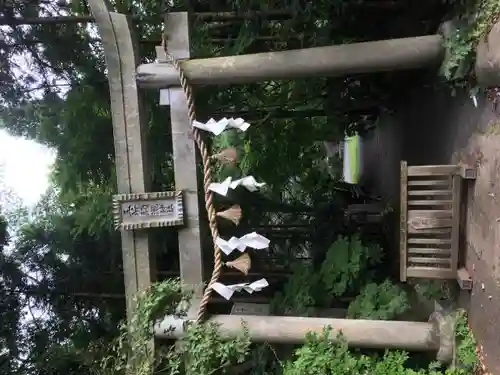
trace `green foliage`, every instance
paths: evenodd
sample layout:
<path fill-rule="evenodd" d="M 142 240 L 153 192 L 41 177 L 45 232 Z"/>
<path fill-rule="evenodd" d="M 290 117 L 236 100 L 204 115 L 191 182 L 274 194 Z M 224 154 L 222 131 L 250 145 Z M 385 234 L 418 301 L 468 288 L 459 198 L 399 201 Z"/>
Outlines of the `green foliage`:
<path fill-rule="evenodd" d="M 274 313 L 295 316 L 308 316 L 311 306 L 315 305 L 314 293 L 319 281 L 315 275 L 311 266 L 303 263 L 297 263 L 292 265 L 291 274 L 286 284 L 285 284 L 283 292 L 277 292 L 274 297 L 271 303 L 271 308 Z"/>
<path fill-rule="evenodd" d="M 446 287 L 446 283 L 441 280 L 420 280 L 414 284 L 414 288 L 417 293 L 422 299 L 430 301 L 442 299 L 444 294 L 450 294 Z"/>
<path fill-rule="evenodd" d="M 347 344 L 341 333 L 338 334 L 335 341 L 331 337 L 332 332 L 331 328 L 325 328 L 321 334 L 308 334 L 305 344 L 296 351 L 294 360 L 285 364 L 283 375 L 346 375 L 359 374 L 382 375 L 421 375 L 428 374 L 428 372 L 419 372 L 405 368 L 405 363 L 408 358 L 407 353 L 387 351 L 382 358 L 369 357 L 365 355 L 356 355 L 349 351 Z"/>
<path fill-rule="evenodd" d="M 153 284 L 150 289 L 136 300 L 136 309 L 129 323 L 120 325 L 120 334 L 109 350 L 109 354 L 101 360 L 100 374 L 131 373 L 139 375 L 151 374 L 156 369 L 157 363 L 150 342 L 153 338 L 153 324 L 165 315 L 184 316 L 190 300 L 191 294 L 183 291 L 180 280 L 175 279 Z M 97 351 L 103 348 L 96 347 Z M 182 309 L 178 310 L 180 305 Z"/>
<path fill-rule="evenodd" d="M 365 286 L 355 300 L 350 303 L 347 314 L 348 318 L 356 319 L 357 318 L 364 319 L 391 320 L 396 318 L 405 312 L 410 308 L 408 298 L 405 291 L 400 286 L 393 284 L 390 280 L 386 280 L 380 284 L 371 283 Z"/>
<path fill-rule="evenodd" d="M 363 245 L 359 237 L 355 236 L 350 238 L 340 237 L 329 248 L 327 254 L 326 259 L 322 265 L 320 272 L 321 280 L 327 292 L 332 296 L 338 297 L 349 291 L 361 287 L 363 283 L 370 280 L 371 276 L 371 267 L 381 263 L 382 257 L 382 249 L 377 245 L 367 247 Z"/>
<path fill-rule="evenodd" d="M 221 334 L 217 325 L 212 323 L 196 324 L 189 324 L 183 337 L 178 345 L 161 349 L 157 353 L 153 353 L 150 343 L 153 338 L 153 324 L 165 316 L 185 317 L 186 310 L 189 306 L 192 293 L 184 291 L 178 278 L 153 284 L 148 292 L 137 299 L 136 309 L 128 325 L 122 325 L 120 334 L 102 360 L 97 373 L 102 375 L 107 374 L 125 374 L 148 375 L 160 373 L 192 375 L 203 374 L 208 375 L 227 370 L 231 365 L 242 363 L 249 352 L 250 340 L 248 331 L 242 322 L 242 333 L 232 340 L 225 339 Z M 101 352 L 103 348 L 93 347 L 96 353 Z"/>
<path fill-rule="evenodd" d="M 294 263 L 291 268 L 291 274 L 287 281 L 282 292 L 276 292 L 271 304 L 272 311 L 279 314 L 302 316 L 308 316 L 312 311 L 310 307 L 320 305 L 328 306 L 334 297 L 341 297 L 348 293 L 357 293 L 364 285 L 372 280 L 372 268 L 381 262 L 382 256 L 382 249 L 378 246 L 364 246 L 358 235 L 350 238 L 340 236 L 329 248 L 319 273 L 315 273 L 311 265 L 300 262 Z M 359 308 L 370 301 L 374 305 L 376 296 L 380 292 L 381 303 L 380 308 L 386 304 L 388 299 L 399 294 L 397 287 L 384 283 L 380 287 L 372 283 L 358 298 Z M 406 299 L 395 301 L 406 304 Z M 393 305 L 388 306 L 392 310 Z"/>
<path fill-rule="evenodd" d="M 0 368 L 3 373 L 13 372 L 16 367 L 16 357 L 19 355 L 18 338 L 20 326 L 19 321 L 22 316 L 22 306 L 17 296 L 11 292 L 18 284 L 22 284 L 22 273 L 20 270 L 20 265 L 12 260 L 12 258 L 8 256 L 5 248 L 9 242 L 7 226 L 7 222 L 0 214 L 0 318 Z"/>
<path fill-rule="evenodd" d="M 86 184 L 79 184 L 76 189 L 69 191 L 60 199 L 70 203 L 74 210 L 75 226 L 73 229 L 72 235 L 76 237 L 86 232 L 97 237 L 104 235 L 114 230 L 113 218 L 112 199 L 115 189 L 107 184 L 101 184 L 90 183 Z"/>
<path fill-rule="evenodd" d="M 3 249 L 4 246 L 7 245 L 9 237 L 8 234 L 7 226 L 7 222 L 4 217 L 0 215 L 0 250 Z"/>
<path fill-rule="evenodd" d="M 251 368 L 247 374 L 248 375 L 282 375 L 282 364 L 280 360 L 276 351 L 280 349 L 279 345 L 272 346 L 268 343 L 255 345 L 249 356 L 249 360 L 252 364 Z"/>
<path fill-rule="evenodd" d="M 497 19 L 500 12 L 500 3 L 495 0 L 463 0 L 458 2 L 458 22 L 459 26 L 455 33 L 447 38 L 446 43 L 446 47 L 449 51 L 449 55 L 443 67 L 443 73 L 446 79 L 451 81 L 466 78 L 471 71 L 475 58 L 475 49 L 479 41 L 487 35 L 493 24 Z"/>
<path fill-rule="evenodd" d="M 141 318 L 143 328 L 150 327 L 144 331 L 142 345 L 137 341 L 133 345 L 139 352 L 130 352 L 131 346 L 130 342 L 120 341 L 120 345 L 114 347 L 115 351 L 103 360 L 103 366 L 98 374 L 117 374 L 124 370 L 131 359 L 135 362 L 134 374 L 159 373 L 194 375 L 203 374 L 230 373 L 231 365 L 241 364 L 250 359 L 254 365 L 251 374 L 316 375 L 343 375 L 360 374 L 383 375 L 470 375 L 477 364 L 477 358 L 475 354 L 476 343 L 468 328 L 465 314 L 461 311 L 457 324 L 457 338 L 459 343 L 457 354 L 459 366 L 442 371 L 437 364 L 433 363 L 426 369 L 414 370 L 407 366 L 408 354 L 400 351 L 386 351 L 382 357 L 363 355 L 350 351 L 341 332 L 334 337 L 331 327 L 325 327 L 321 334 L 308 333 L 304 345 L 295 350 L 294 358 L 282 364 L 277 358 L 274 349 L 266 345 L 260 345 L 250 353 L 251 344 L 246 326 L 243 321 L 241 334 L 232 340 L 225 339 L 221 334 L 217 325 L 211 323 L 195 325 L 189 325 L 183 338 L 179 344 L 165 349 L 158 353 L 156 364 L 152 372 L 153 354 L 140 349 L 150 337 L 151 322 Z M 165 306 L 166 301 L 176 303 L 182 299 L 178 280 L 159 286 L 143 306 L 140 311 L 151 318 L 155 316 L 159 306 Z M 165 301 L 160 295 L 152 296 L 160 291 L 169 296 Z M 175 314 L 179 313 L 171 305 L 166 311 Z M 125 331 L 126 341 L 132 337 Z M 275 358 L 267 358 L 270 351 Z M 144 358 L 138 353 L 148 353 Z M 281 369 L 272 366 L 281 365 Z"/>
<path fill-rule="evenodd" d="M 251 154 L 247 146 L 245 151 L 245 144 L 249 145 L 249 141 L 245 139 L 245 133 L 233 129 L 229 129 L 213 139 L 212 152 L 214 154 L 218 153 L 227 148 L 233 147 L 237 149 L 238 153 L 238 165 L 234 166 L 220 163 L 216 164 L 213 169 L 215 178 L 221 181 L 229 177 L 236 179 L 242 176 L 249 175 L 251 164 L 248 159 Z"/>
<path fill-rule="evenodd" d="M 362 374 L 369 364 L 369 360 L 366 356 L 358 359 L 351 355 L 345 342 L 340 334 L 337 336 L 338 344 L 331 340 L 332 328 L 325 328 L 321 334 L 308 333 L 306 337 L 306 341 L 304 345 L 296 350 L 294 360 L 285 364 L 283 375 L 310 375 L 331 374 L 339 375 Z"/>
<path fill-rule="evenodd" d="M 180 374 L 185 375 L 195 375 L 204 374 L 211 375 L 217 373 L 227 373 L 232 365 L 242 364 L 249 354 L 251 342 L 248 331 L 242 321 L 242 330 L 240 334 L 233 339 L 225 339 L 221 334 L 217 325 L 213 323 L 197 324 L 193 324 L 188 328 L 184 337 L 175 349 L 171 349 L 166 356 L 162 359 L 164 363 L 164 368 L 169 374 L 174 375 Z"/>
<path fill-rule="evenodd" d="M 457 363 L 457 375 L 461 375 L 472 374 L 478 367 L 479 363 L 477 355 L 477 342 L 468 325 L 467 316 L 465 310 L 461 309 L 458 313 L 455 329 L 457 342 L 457 346 L 455 354 Z"/>
<path fill-rule="evenodd" d="M 337 334 L 336 339 L 332 341 L 332 331 L 330 327 L 326 327 L 321 334 L 309 333 L 303 346 L 296 350 L 294 360 L 285 363 L 283 375 L 348 375 L 359 374 L 382 375 L 469 375 L 473 373 L 473 367 L 459 368 L 451 368 L 441 371 L 438 363 L 431 363 L 427 369 L 413 369 L 406 366 L 410 354 L 400 351 L 386 351 L 382 357 L 361 355 L 349 351 L 347 344 L 341 333 Z M 471 353 L 472 343 L 468 343 L 467 351 Z"/>

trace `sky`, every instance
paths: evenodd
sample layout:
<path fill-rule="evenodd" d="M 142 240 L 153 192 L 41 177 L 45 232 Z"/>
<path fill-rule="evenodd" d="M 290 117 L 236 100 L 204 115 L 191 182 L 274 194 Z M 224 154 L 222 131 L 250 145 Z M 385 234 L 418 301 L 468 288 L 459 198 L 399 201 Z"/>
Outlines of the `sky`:
<path fill-rule="evenodd" d="M 54 151 L 36 142 L 19 137 L 14 137 L 10 135 L 4 130 L 0 129 L 0 168 L 2 169 L 3 179 L 2 184 L 20 197 L 25 205 L 31 207 L 37 203 L 41 196 L 48 189 L 50 170 L 55 158 Z M 3 193 L 0 186 L 0 195 Z"/>
<path fill-rule="evenodd" d="M 31 207 L 37 203 L 43 193 L 47 190 L 49 181 L 48 180 L 51 166 L 55 158 L 55 152 L 37 142 L 17 137 L 10 136 L 5 130 L 0 129 L 0 179 L 0 203 L 5 199 L 5 188 L 14 192 L 23 202 L 26 206 Z M 21 75 L 29 72 L 33 64 L 33 57 L 28 53 L 14 55 L 10 58 L 16 63 L 18 68 L 13 71 L 15 75 Z M 38 15 L 41 17 L 46 16 L 67 15 L 69 14 L 63 10 L 54 11 L 53 8 L 59 8 L 52 3 L 48 5 L 42 5 Z M 5 37 L 8 33 L 9 27 L 5 26 L 0 26 L 0 37 Z M 31 26 L 21 25 L 19 29 L 27 29 Z M 32 95 L 37 96 L 36 91 Z M 4 30 L 5 34 L 1 32 Z"/>

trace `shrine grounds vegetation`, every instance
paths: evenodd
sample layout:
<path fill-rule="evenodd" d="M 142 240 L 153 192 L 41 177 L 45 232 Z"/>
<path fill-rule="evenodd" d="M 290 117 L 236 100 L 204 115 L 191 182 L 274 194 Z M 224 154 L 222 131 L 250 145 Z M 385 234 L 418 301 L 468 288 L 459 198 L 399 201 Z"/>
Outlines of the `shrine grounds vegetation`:
<path fill-rule="evenodd" d="M 349 349 L 341 333 L 337 334 L 338 342 L 334 343 L 329 338 L 333 332 L 326 326 L 322 334 L 309 334 L 304 345 L 288 345 L 252 344 L 243 321 L 241 335 L 231 340 L 222 338 L 215 323 L 208 323 L 189 326 L 181 344 L 162 348 L 154 356 L 147 344 L 151 336 L 151 322 L 162 318 L 164 313 L 183 316 L 176 308 L 182 302 L 186 302 L 190 296 L 184 293 L 179 280 L 169 280 L 154 285 L 151 290 L 139 299 L 137 312 L 129 327 L 123 326 L 120 336 L 111 347 L 96 347 L 93 355 L 104 357 L 99 369 L 93 368 L 99 374 L 114 374 L 127 369 L 139 375 L 155 373 L 162 374 L 182 374 L 191 375 L 200 374 L 238 373 L 238 368 L 244 366 L 245 373 L 255 375 L 271 374 L 275 375 L 364 374 L 389 375 L 470 375 L 477 369 L 476 343 L 468 328 L 465 312 L 459 310 L 456 331 L 458 343 L 455 368 L 443 369 L 439 364 L 424 356 L 415 362 L 411 360 L 410 354 L 402 351 L 373 351 Z M 343 295 L 348 289 L 345 280 L 357 280 L 361 284 L 365 283 L 357 297 L 349 304 L 348 318 L 381 319 L 396 319 L 411 308 L 406 292 L 388 280 L 376 285 L 360 275 L 370 275 L 370 268 L 377 263 L 361 255 L 369 253 L 356 237 L 351 242 L 342 237 L 331 246 L 324 268 L 328 267 L 333 272 L 326 277 L 324 272 L 316 279 L 310 267 L 300 266 L 296 267 L 283 292 L 277 295 L 273 301 L 273 309 L 280 314 L 303 316 L 310 314 L 306 307 L 312 303 L 321 304 L 329 303 L 322 296 Z M 348 246 L 347 267 L 335 267 L 337 255 Z M 313 280 L 310 284 L 304 280 Z M 315 297 L 313 291 L 319 291 Z"/>
<path fill-rule="evenodd" d="M 139 298 L 137 312 L 126 326 L 120 238 L 113 226 L 111 201 L 116 189 L 113 136 L 105 60 L 99 39 L 87 24 L 68 20 L 56 24 L 49 19 L 21 26 L 16 18 L 90 15 L 85 1 L 0 0 L 0 126 L 14 135 L 23 136 L 53 148 L 58 153 L 51 175 L 51 186 L 34 210 L 29 210 L 4 183 L 0 164 L 0 353 L 0 373 L 11 375 L 151 374 L 208 375 L 215 374 L 286 375 L 360 374 L 381 375 L 472 375 L 477 365 L 476 344 L 462 311 L 456 329 L 458 343 L 456 368 L 443 370 L 427 356 L 394 351 L 386 352 L 348 349 L 341 338 L 338 344 L 327 340 L 328 326 L 323 334 L 309 336 L 304 345 L 251 344 L 243 325 L 241 337 L 226 341 L 213 324 L 190 326 L 180 345 L 162 344 L 154 354 L 148 345 L 153 321 L 174 312 L 179 302 L 191 299 L 178 282 L 178 240 L 174 230 L 150 230 L 152 249 L 157 255 L 158 282 Z M 360 201 L 340 180 L 340 159 L 325 157 L 324 141 L 340 142 L 346 133 L 365 133 L 379 125 L 378 118 L 392 112 L 411 85 L 447 86 L 453 89 L 476 89 L 472 70 L 475 45 L 488 31 L 500 12 L 498 0 L 426 1 L 328 1 L 249 0 L 174 2 L 174 8 L 191 12 L 192 58 L 233 55 L 434 34 L 443 20 L 455 17 L 462 21 L 460 30 L 446 41 L 450 52 L 443 68 L 443 80 L 438 80 L 434 71 L 409 71 L 195 89 L 196 109 L 200 119 L 241 116 L 253 126 L 244 134 L 228 132 L 210 142 L 214 152 L 229 146 L 237 148 L 241 158 L 237 169 L 214 168 L 215 179 L 250 174 L 267 184 L 261 195 L 241 192 L 230 198 L 241 205 L 245 216 L 239 230 L 257 228 L 271 240 L 271 251 L 254 254 L 256 268 L 265 273 L 287 273 L 267 289 L 273 315 L 315 316 L 320 308 L 345 307 L 349 318 L 422 320 L 429 316 L 418 311 L 451 293 L 442 284 L 422 283 L 413 288 L 399 284 L 391 278 L 391 209 L 379 227 L 349 226 L 340 220 L 342 209 Z M 158 105 L 158 91 L 143 93 L 148 116 L 147 137 L 151 191 L 173 190 L 172 147 L 168 111 Z M 163 1 L 114 1 L 117 11 L 133 15 L 143 61 L 154 61 L 154 47 L 161 40 Z M 261 16 L 223 13 L 245 10 L 261 10 Z M 212 238 L 202 238 L 204 251 L 212 252 Z M 223 234 L 233 235 L 234 227 L 220 227 Z"/>

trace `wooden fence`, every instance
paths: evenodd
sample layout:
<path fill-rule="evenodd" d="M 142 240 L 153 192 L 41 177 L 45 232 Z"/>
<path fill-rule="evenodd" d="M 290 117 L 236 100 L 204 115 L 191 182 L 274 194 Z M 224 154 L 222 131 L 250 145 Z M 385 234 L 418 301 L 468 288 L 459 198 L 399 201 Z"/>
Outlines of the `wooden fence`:
<path fill-rule="evenodd" d="M 458 165 L 408 166 L 406 161 L 401 161 L 401 196 L 400 219 L 400 275 L 401 281 L 405 281 L 409 278 L 448 279 L 457 279 L 460 229 L 460 203 L 463 179 L 474 179 L 476 170 Z"/>

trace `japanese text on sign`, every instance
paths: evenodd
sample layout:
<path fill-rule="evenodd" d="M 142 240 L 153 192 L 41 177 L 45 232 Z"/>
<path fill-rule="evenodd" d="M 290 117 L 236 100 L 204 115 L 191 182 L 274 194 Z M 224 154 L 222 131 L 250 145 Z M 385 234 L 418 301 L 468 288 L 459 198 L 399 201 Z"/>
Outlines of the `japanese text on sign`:
<path fill-rule="evenodd" d="M 170 215 L 175 213 L 175 203 L 171 202 L 166 203 L 160 202 L 156 203 L 150 202 L 152 203 L 147 202 L 135 203 L 131 202 L 123 205 L 122 208 L 122 215 L 131 217 L 144 216 L 155 216 Z"/>

